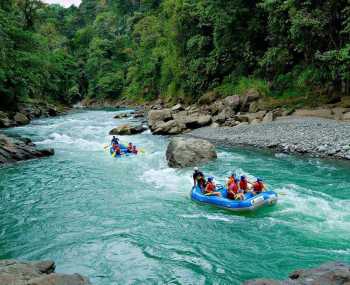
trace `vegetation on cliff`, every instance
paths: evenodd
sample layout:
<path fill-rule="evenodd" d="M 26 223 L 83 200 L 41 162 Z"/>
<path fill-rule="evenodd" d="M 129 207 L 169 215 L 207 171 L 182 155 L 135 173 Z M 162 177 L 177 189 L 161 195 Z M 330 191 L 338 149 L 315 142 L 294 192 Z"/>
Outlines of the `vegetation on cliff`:
<path fill-rule="evenodd" d="M 34 98 L 48 98 L 69 103 L 85 98 L 101 100 L 108 99 L 128 98 L 141 101 L 154 99 L 161 96 L 169 100 L 193 101 L 208 91 L 214 91 L 223 96 L 241 93 L 253 88 L 266 95 L 277 98 L 298 98 L 312 94 L 325 98 L 325 102 L 334 102 L 350 93 L 350 5 L 347 0 L 335 1 L 331 0 L 323 1 L 308 0 L 300 1 L 264 0 L 255 1 L 229 0 L 83 0 L 79 8 L 73 7 L 66 9 L 56 5 L 44 5 L 38 0 L 7 0 L 0 3 L 0 76 L 1 108 L 13 106 L 12 102 Z"/>

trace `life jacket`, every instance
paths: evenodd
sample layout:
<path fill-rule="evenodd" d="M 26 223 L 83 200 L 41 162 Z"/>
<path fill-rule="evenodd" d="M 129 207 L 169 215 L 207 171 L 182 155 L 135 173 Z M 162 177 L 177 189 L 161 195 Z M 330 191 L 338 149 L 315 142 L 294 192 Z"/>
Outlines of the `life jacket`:
<path fill-rule="evenodd" d="M 230 184 L 229 189 L 230 191 L 236 194 L 237 194 L 239 190 L 238 185 L 234 182 Z"/>
<path fill-rule="evenodd" d="M 245 191 L 246 189 L 247 191 L 248 185 L 247 180 L 240 180 L 239 184 L 240 188 L 241 189 Z"/>
<path fill-rule="evenodd" d="M 234 183 L 235 183 L 234 178 L 231 176 L 230 175 L 228 182 L 227 181 L 227 185 L 229 188 L 231 184 Z"/>
<path fill-rule="evenodd" d="M 127 151 L 131 153 L 133 150 L 132 146 L 128 146 L 127 149 Z"/>
<path fill-rule="evenodd" d="M 121 153 L 121 149 L 119 147 L 115 147 L 115 150 L 116 154 L 120 155 Z"/>
<path fill-rule="evenodd" d="M 253 190 L 256 192 L 262 192 L 263 188 L 263 184 L 262 182 L 258 182 L 258 181 L 254 183 L 253 186 Z"/>
<path fill-rule="evenodd" d="M 213 183 L 208 181 L 206 187 L 206 192 L 209 193 L 213 192 L 215 189 L 215 187 Z"/>

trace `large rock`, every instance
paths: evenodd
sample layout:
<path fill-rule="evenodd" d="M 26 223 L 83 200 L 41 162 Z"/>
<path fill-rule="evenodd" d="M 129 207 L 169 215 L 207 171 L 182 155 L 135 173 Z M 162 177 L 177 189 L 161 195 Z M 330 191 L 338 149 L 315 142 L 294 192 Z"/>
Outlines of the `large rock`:
<path fill-rule="evenodd" d="M 241 101 L 239 96 L 238 95 L 235 95 L 231 96 L 225 97 L 223 101 L 226 107 L 228 107 L 235 111 L 237 110 L 240 105 L 240 101 Z"/>
<path fill-rule="evenodd" d="M 112 118 L 116 119 L 120 119 L 127 118 L 131 116 L 130 113 L 119 113 L 121 114 L 117 114 Z"/>
<path fill-rule="evenodd" d="M 17 139 L 8 137 L 0 133 L 0 164 L 11 163 L 18 161 L 49 156 L 54 154 L 54 149 L 45 149 L 41 150 L 37 149 L 33 143 L 28 139 Z"/>
<path fill-rule="evenodd" d="M 261 96 L 260 97 L 260 93 L 257 90 L 253 89 L 249 89 L 243 96 L 243 97 L 241 101 L 241 111 L 248 111 L 249 109 L 249 105 L 253 102 L 259 100 Z"/>
<path fill-rule="evenodd" d="M 186 128 L 185 125 L 175 120 L 169 120 L 171 121 L 163 122 L 164 121 L 157 123 L 154 127 L 153 134 L 162 135 L 173 135 L 182 133 Z"/>
<path fill-rule="evenodd" d="M 350 266 L 347 264 L 339 262 L 333 262 L 331 263 L 327 263 L 322 265 L 318 268 L 305 270 L 298 270 L 294 272 L 289 275 L 289 279 L 282 281 L 271 280 L 265 279 L 259 279 L 247 281 L 243 284 L 248 285 L 346 285 L 350 284 Z"/>
<path fill-rule="evenodd" d="M 172 112 L 177 112 L 185 110 L 185 109 L 181 104 L 178 104 L 174 105 L 171 109 Z"/>
<path fill-rule="evenodd" d="M 19 125 L 24 125 L 29 124 L 30 121 L 27 116 L 21 113 L 17 112 L 13 118 L 15 122 Z"/>
<path fill-rule="evenodd" d="M 214 145 L 207 141 L 206 140 L 190 138 L 173 138 L 170 142 L 167 148 L 166 155 L 167 160 L 170 167 L 177 168 L 192 166 L 212 160 L 217 158 L 217 154 Z"/>
<path fill-rule="evenodd" d="M 272 122 L 275 118 L 275 113 L 272 111 L 271 111 L 267 113 L 264 117 L 262 121 L 264 123 L 268 123 Z"/>
<path fill-rule="evenodd" d="M 13 121 L 9 119 L 8 115 L 4 112 L 0 111 L 0 128 L 7 128 L 12 126 L 15 125 L 15 121 L 14 123 Z"/>
<path fill-rule="evenodd" d="M 297 109 L 293 114 L 293 116 L 308 117 L 308 116 L 313 117 L 327 118 L 331 119 L 333 118 L 333 114 L 331 109 Z"/>
<path fill-rule="evenodd" d="M 147 128 L 142 125 L 133 126 L 129 125 L 121 125 L 123 126 L 119 126 L 113 129 L 109 132 L 109 135 L 132 135 L 141 133 L 147 129 Z"/>
<path fill-rule="evenodd" d="M 184 118 L 186 119 L 183 120 L 179 120 L 179 122 L 183 122 L 187 129 L 194 129 L 206 126 L 211 124 L 212 120 L 212 117 L 209 115 L 190 115 Z"/>
<path fill-rule="evenodd" d="M 148 116 L 148 123 L 152 131 L 154 129 L 156 124 L 160 122 L 166 122 L 172 120 L 172 114 L 170 109 L 164 109 L 160 110 L 153 110 L 149 111 Z"/>
<path fill-rule="evenodd" d="M 232 117 L 233 117 L 234 113 L 231 108 L 227 107 L 226 108 L 222 110 L 219 114 L 213 117 L 213 121 L 217 123 L 222 124 L 226 122 L 226 121 Z"/>
<path fill-rule="evenodd" d="M 85 277 L 78 274 L 69 275 L 67 274 L 60 274 L 54 273 L 55 269 L 55 265 L 53 261 L 46 261 L 28 262 L 12 260 L 0 260 L 0 284 L 3 285 L 91 285 L 90 281 Z"/>

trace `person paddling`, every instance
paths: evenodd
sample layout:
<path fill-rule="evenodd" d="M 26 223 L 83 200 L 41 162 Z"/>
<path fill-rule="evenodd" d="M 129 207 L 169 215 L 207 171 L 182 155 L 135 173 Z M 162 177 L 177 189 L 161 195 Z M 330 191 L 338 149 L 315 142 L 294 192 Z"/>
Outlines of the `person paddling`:
<path fill-rule="evenodd" d="M 264 191 L 265 191 L 265 185 L 263 184 L 263 180 L 261 178 L 257 178 L 256 182 L 253 183 L 253 194 L 255 195 L 259 194 Z"/>
<path fill-rule="evenodd" d="M 132 153 L 133 151 L 133 145 L 130 141 L 127 148 L 127 152 L 129 153 Z"/>
<path fill-rule="evenodd" d="M 213 183 L 214 177 L 209 176 L 211 177 L 208 177 L 208 180 L 204 191 L 205 195 L 210 196 L 221 196 L 221 193 L 217 191 L 216 190 L 216 186 L 214 182 Z"/>

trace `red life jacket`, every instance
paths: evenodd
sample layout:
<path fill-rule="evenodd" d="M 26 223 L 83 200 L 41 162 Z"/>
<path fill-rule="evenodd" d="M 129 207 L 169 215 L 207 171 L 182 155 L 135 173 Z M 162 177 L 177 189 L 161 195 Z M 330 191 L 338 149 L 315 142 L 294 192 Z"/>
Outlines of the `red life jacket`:
<path fill-rule="evenodd" d="M 229 189 L 230 191 L 235 193 L 236 194 L 237 194 L 239 189 L 237 184 L 234 182 L 230 184 Z"/>
<path fill-rule="evenodd" d="M 208 193 L 213 192 L 215 189 L 215 187 L 213 183 L 211 182 L 207 182 L 206 191 Z"/>
<path fill-rule="evenodd" d="M 263 183 L 261 182 L 257 182 L 259 181 L 255 182 L 253 185 L 253 188 L 255 192 L 262 192 L 263 188 Z"/>
<path fill-rule="evenodd" d="M 240 185 L 240 189 L 245 190 L 247 190 L 248 186 L 247 180 L 240 180 L 239 185 Z"/>

